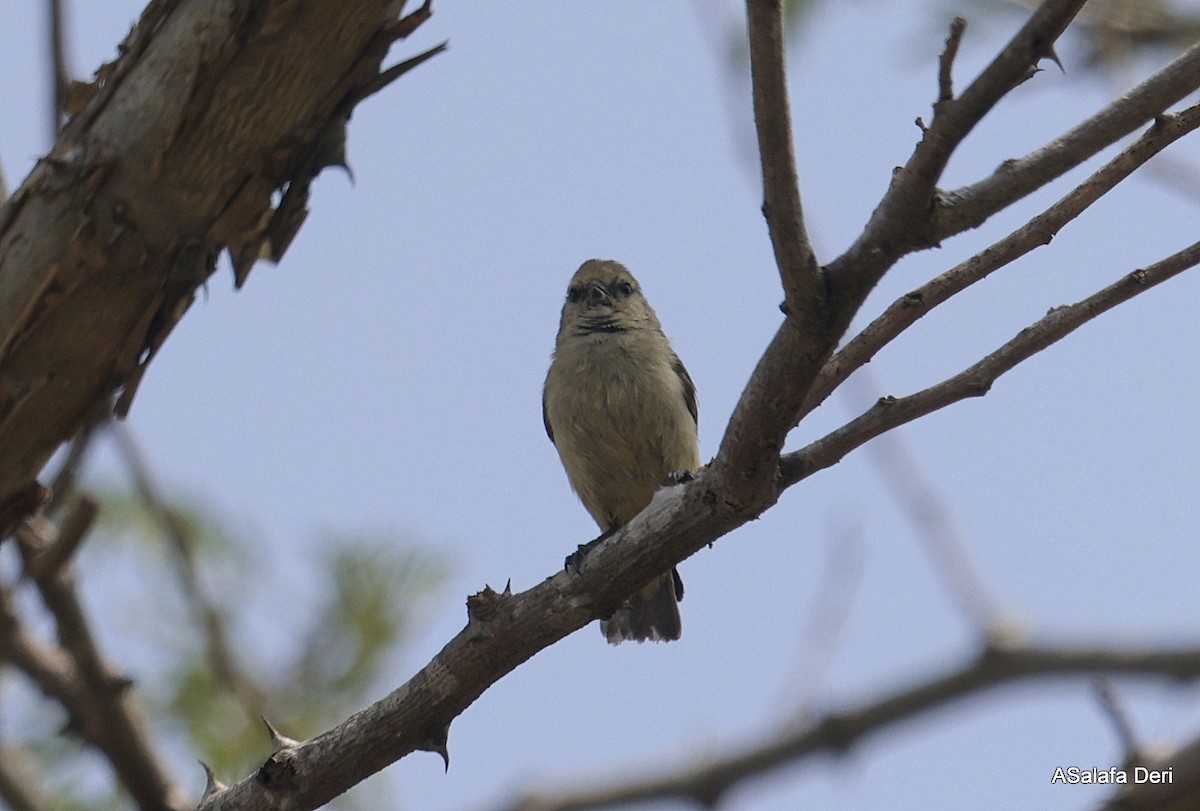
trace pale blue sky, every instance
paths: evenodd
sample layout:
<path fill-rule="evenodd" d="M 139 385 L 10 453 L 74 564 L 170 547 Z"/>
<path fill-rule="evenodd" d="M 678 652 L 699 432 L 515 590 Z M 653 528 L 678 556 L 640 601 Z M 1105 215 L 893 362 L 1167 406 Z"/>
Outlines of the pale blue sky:
<path fill-rule="evenodd" d="M 761 215 L 747 88 L 710 35 L 740 16 L 740 6 L 719 2 L 442 3 L 396 59 L 448 38 L 451 49 L 358 108 L 350 125 L 349 156 L 357 180 L 329 171 L 315 184 L 309 220 L 280 268 L 261 263 L 236 295 L 227 269 L 219 273 L 155 360 L 133 406 L 131 422 L 171 489 L 203 497 L 256 533 L 277 562 L 330 527 L 396 531 L 442 550 L 456 573 L 428 608 L 428 627 L 398 665 L 391 684 L 400 684 L 462 626 L 465 596 L 487 584 L 526 589 L 557 570 L 565 553 L 595 534 L 543 432 L 539 400 L 566 281 L 584 258 L 619 258 L 637 274 L 699 388 L 703 457 L 711 457 L 746 377 L 778 323 L 779 285 Z M 494 687 L 452 725 L 450 773 L 435 755 L 417 754 L 385 772 L 402 808 L 488 810 L 535 781 L 565 786 L 685 761 L 758 739 L 806 697 L 823 707 L 842 707 L 948 666 L 974 652 L 975 635 L 934 574 L 920 542 L 864 452 L 792 489 L 770 513 L 685 562 L 684 638 L 679 644 L 608 647 L 593 627 L 542 653 Z M 1198 276 L 1193 271 L 1110 313 L 1002 379 L 987 397 L 957 405 L 901 432 L 945 498 L 989 587 L 1034 639 L 1197 643 L 1198 439 L 1195 429 Z M 1044 688 L 1005 689 L 877 736 L 839 762 L 820 757 L 731 796 L 730 811 L 898 808 L 1089 808 L 1104 792 L 1049 784 L 1056 765 L 1116 766 L 1120 745 L 1083 679 Z M 791 51 L 798 161 L 809 224 L 823 262 L 852 241 L 919 134 L 912 120 L 929 114 L 949 4 L 861 2 L 823 4 Z M 958 370 L 1045 313 L 1195 240 L 1195 202 L 1136 178 L 1040 251 L 930 315 L 871 365 L 881 393 L 906 394 Z M 946 185 L 966 183 L 1051 138 L 1103 104 L 1112 89 L 1076 77 L 1081 53 L 1064 45 L 1068 77 L 1051 68 L 1013 92 L 949 166 Z M 10 3 L 0 47 L 8 74 L 0 156 L 14 186 L 46 147 L 41 21 L 23 4 Z M 850 536 L 861 545 L 863 572 L 831 669 L 815 696 L 800 689 L 816 656 L 801 640 L 830 547 Z M 1183 741 L 1200 727 L 1194 688 L 1118 682 L 1144 741 Z M 992 225 L 901 263 L 868 303 L 869 313 L 1013 228 L 1038 209 L 1027 204 Z M 142 3 L 117 1 L 72 8 L 74 65 L 84 75 L 111 56 Z M 968 28 L 955 75 L 961 88 L 1019 22 L 1008 16 Z M 791 436 L 794 448 L 854 413 L 836 396 Z M 307 576 L 282 564 L 262 600 Z M 1031 203 L 1042 207 L 1069 188 L 1061 182 Z M 185 762 L 187 782 L 198 793 L 203 776 Z M 1200 160 L 1194 136 L 1176 153 Z"/>

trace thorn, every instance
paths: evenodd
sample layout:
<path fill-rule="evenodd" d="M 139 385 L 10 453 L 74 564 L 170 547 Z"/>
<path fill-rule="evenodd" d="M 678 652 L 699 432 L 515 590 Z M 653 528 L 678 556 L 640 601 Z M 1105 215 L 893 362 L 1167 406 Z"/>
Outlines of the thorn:
<path fill-rule="evenodd" d="M 441 756 L 444 762 L 445 771 L 448 771 L 450 759 L 449 758 L 448 745 L 449 723 L 440 727 L 427 730 L 427 738 L 422 742 L 417 744 L 416 749 L 437 753 Z"/>
<path fill-rule="evenodd" d="M 1092 686 L 1102 710 L 1112 723 L 1124 754 L 1124 764 L 1128 767 L 1138 763 L 1142 749 L 1137 740 L 1132 724 L 1120 703 L 1110 681 L 1102 676 L 1094 678 Z"/>
<path fill-rule="evenodd" d="M 302 742 L 285 736 L 278 732 L 270 722 L 264 717 L 260 716 L 269 734 L 273 749 L 273 753 L 277 753 L 283 750 L 293 748 L 300 746 Z"/>
<path fill-rule="evenodd" d="M 209 765 L 203 761 L 199 761 L 206 774 L 206 784 L 199 805 L 203 805 L 210 799 L 226 790 L 228 786 L 217 778 Z"/>
<path fill-rule="evenodd" d="M 491 620 L 495 618 L 502 605 L 512 597 L 511 580 L 509 578 L 503 592 L 498 592 L 485 584 L 483 590 L 469 596 L 466 602 L 468 614 L 468 627 L 471 641 L 481 641 L 492 637 L 488 625 Z"/>
<path fill-rule="evenodd" d="M 617 524 L 605 531 L 601 535 L 594 539 L 578 546 L 576 551 L 567 557 L 564 562 L 564 570 L 576 575 L 580 574 L 582 565 L 586 555 L 597 546 L 617 532 L 620 528 Z"/>
<path fill-rule="evenodd" d="M 422 63 L 445 50 L 448 46 L 448 42 L 443 42 L 430 49 L 402 62 L 388 68 L 355 90 L 354 95 L 355 100 L 362 100 L 379 91 Z"/>
<path fill-rule="evenodd" d="M 1050 60 L 1058 66 L 1061 72 L 1065 75 L 1065 68 L 1057 54 L 1053 43 L 1049 43 L 1044 47 L 1042 57 Z"/>

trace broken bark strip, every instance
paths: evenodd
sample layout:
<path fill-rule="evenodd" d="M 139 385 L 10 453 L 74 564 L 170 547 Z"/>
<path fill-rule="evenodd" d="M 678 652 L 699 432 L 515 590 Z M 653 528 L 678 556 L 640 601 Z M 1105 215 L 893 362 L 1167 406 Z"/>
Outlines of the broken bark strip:
<path fill-rule="evenodd" d="M 85 100 L 52 149 L 0 209 L 0 513 L 25 490 L 55 450 L 116 394 L 118 414 L 126 411 L 145 367 L 214 269 L 222 249 L 230 252 L 239 284 L 258 258 L 279 259 L 304 218 L 308 183 L 326 165 L 341 162 L 345 123 L 357 102 L 379 87 L 380 66 L 392 43 L 412 30 L 398 21 L 396 0 L 337 1 L 153 0 L 121 47 L 119 59 L 98 70 L 96 81 L 75 94 Z M 404 19 L 418 23 L 428 16 L 427 5 Z M 275 192 L 289 203 L 273 209 Z"/>

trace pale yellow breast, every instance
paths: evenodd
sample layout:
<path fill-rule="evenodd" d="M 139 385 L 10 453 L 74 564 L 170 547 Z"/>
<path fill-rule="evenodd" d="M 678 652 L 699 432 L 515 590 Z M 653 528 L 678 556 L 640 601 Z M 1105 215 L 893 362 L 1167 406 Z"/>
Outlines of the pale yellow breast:
<path fill-rule="evenodd" d="M 603 530 L 626 522 L 643 509 L 673 470 L 697 470 L 700 463 L 695 423 L 687 407 L 682 383 L 670 364 L 671 354 L 662 334 L 651 333 L 636 335 L 608 335 L 574 343 L 561 350 L 549 374 L 563 384 L 547 386 L 557 396 L 547 397 L 546 408 L 556 444 L 573 489 Z"/>

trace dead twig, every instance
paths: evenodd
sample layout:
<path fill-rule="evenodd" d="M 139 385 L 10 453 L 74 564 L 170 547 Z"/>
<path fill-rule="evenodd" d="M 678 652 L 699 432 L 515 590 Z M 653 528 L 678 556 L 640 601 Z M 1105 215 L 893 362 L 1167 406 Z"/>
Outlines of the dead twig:
<path fill-rule="evenodd" d="M 874 734 L 962 700 L 1017 681 L 1027 683 L 1092 676 L 1097 673 L 1176 680 L 1200 678 L 1200 650 L 1173 650 L 1018 646 L 1014 647 L 988 647 L 968 662 L 875 699 L 841 710 L 801 721 L 772 738 L 717 757 L 690 758 L 688 765 L 641 780 L 612 780 L 593 790 L 531 793 L 506 808 L 510 811 L 584 811 L 658 800 L 685 800 L 705 808 L 714 808 L 728 792 L 746 781 L 819 754 L 843 755 Z"/>

